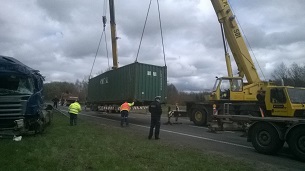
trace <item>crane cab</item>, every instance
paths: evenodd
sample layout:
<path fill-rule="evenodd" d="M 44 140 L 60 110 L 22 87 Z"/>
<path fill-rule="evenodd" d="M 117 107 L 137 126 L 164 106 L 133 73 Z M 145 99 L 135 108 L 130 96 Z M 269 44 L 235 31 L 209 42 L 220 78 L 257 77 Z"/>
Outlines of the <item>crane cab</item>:
<path fill-rule="evenodd" d="M 221 100 L 225 101 L 236 100 L 243 100 L 243 81 L 241 77 L 221 77 L 216 79 L 212 92 L 209 98 L 209 100 Z"/>

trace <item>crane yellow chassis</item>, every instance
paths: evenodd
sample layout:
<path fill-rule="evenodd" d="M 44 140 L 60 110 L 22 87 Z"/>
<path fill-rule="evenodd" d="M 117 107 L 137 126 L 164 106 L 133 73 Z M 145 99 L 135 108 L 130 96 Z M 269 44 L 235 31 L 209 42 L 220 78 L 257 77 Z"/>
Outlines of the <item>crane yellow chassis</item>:
<path fill-rule="evenodd" d="M 195 125 L 206 125 L 211 121 L 216 120 L 221 121 L 223 118 L 238 122 L 245 122 L 251 125 L 247 130 L 248 134 L 248 139 L 253 145 L 258 152 L 266 154 L 275 154 L 282 146 L 286 140 L 292 153 L 300 160 L 305 161 L 305 88 L 292 87 L 286 86 L 274 86 L 271 82 L 261 81 L 243 38 L 237 23 L 235 17 L 227 0 L 211 0 L 219 22 L 222 29 L 223 41 L 225 53 L 225 60 L 227 65 L 228 77 L 217 78 L 211 93 L 207 98 L 207 101 L 198 103 L 190 102 L 186 103 L 188 115 Z M 235 61 L 238 68 L 238 77 L 233 77 L 230 56 L 227 51 L 226 42 L 227 41 Z"/>

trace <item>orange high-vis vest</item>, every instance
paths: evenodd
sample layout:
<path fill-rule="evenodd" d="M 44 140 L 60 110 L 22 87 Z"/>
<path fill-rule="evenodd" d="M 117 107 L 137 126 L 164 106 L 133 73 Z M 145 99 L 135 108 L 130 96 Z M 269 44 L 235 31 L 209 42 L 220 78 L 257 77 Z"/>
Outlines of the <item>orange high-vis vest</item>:
<path fill-rule="evenodd" d="M 126 102 L 122 104 L 120 110 L 120 111 L 125 110 L 129 112 L 130 111 L 130 107 L 128 103 Z"/>
<path fill-rule="evenodd" d="M 121 105 L 120 110 L 120 111 L 125 110 L 129 112 L 130 110 L 130 106 L 134 105 L 132 104 L 134 103 L 130 104 L 127 104 L 129 103 L 125 102 Z"/>

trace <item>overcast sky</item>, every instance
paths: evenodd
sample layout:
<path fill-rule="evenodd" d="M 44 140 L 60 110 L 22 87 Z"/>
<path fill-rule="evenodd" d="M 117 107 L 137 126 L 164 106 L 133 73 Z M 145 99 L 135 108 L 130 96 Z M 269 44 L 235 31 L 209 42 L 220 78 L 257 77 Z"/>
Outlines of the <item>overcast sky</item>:
<path fill-rule="evenodd" d="M 102 16 L 106 13 L 107 19 L 106 31 L 108 42 L 109 59 L 106 54 L 106 44 L 102 40 L 92 74 L 95 75 L 112 66 L 108 0 L 106 6 L 107 11 L 104 10 L 104 0 L 1 0 L 0 21 L 0 54 L 14 57 L 29 66 L 40 71 L 46 78 L 46 82 L 59 81 L 75 82 L 77 79 L 82 80 L 89 76 L 103 27 Z M 168 71 L 168 83 L 172 83 L 181 91 L 199 91 L 212 88 L 216 76 L 227 76 L 226 67 L 219 24 L 210 0 L 159 0 L 161 13 L 167 67 Z M 271 79 L 271 73 L 282 61 L 288 66 L 294 62 L 303 66 L 305 62 L 305 0 L 229 0 L 231 5 L 249 43 L 253 52 L 249 52 L 262 79 Z M 114 0 L 115 5 L 118 42 L 118 53 L 119 67 L 135 62 L 136 55 L 149 3 L 149 0 Z M 163 57 L 158 15 L 157 1 L 153 0 L 139 56 L 138 62 L 162 66 L 165 65 Z M 237 75 L 237 68 L 232 56 L 233 73 Z"/>

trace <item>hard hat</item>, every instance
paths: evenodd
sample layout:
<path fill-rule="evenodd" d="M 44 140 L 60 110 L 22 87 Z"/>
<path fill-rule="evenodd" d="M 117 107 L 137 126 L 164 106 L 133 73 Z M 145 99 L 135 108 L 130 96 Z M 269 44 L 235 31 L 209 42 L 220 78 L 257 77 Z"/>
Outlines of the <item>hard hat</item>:
<path fill-rule="evenodd" d="M 154 100 L 159 102 L 161 99 L 161 97 L 160 96 L 156 96 L 155 98 L 156 99 Z"/>

